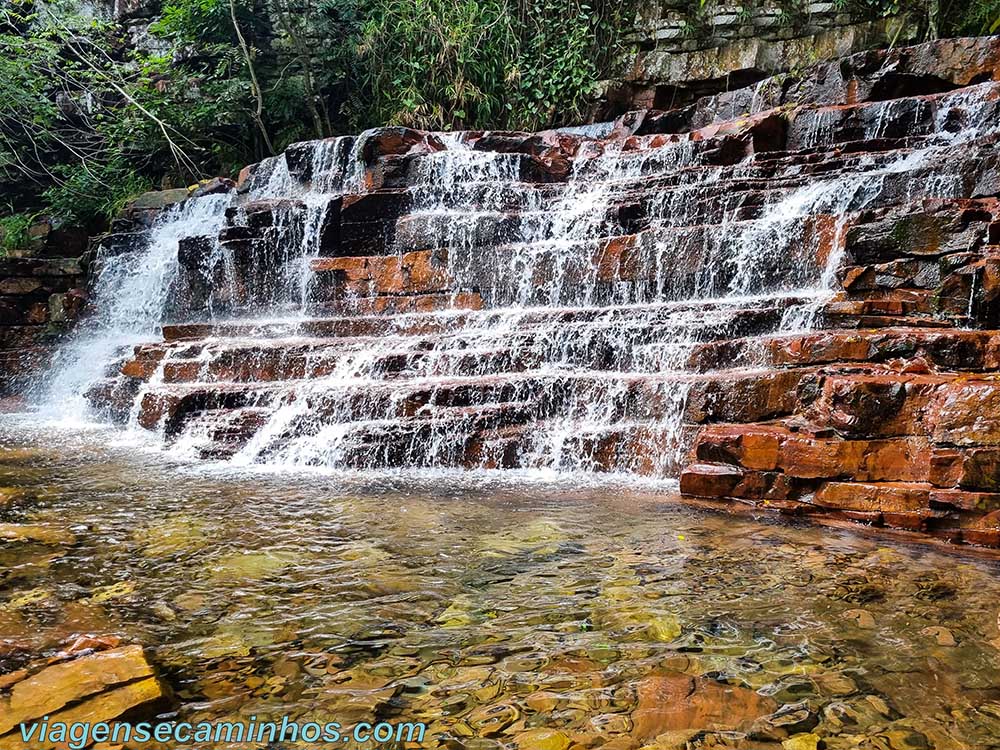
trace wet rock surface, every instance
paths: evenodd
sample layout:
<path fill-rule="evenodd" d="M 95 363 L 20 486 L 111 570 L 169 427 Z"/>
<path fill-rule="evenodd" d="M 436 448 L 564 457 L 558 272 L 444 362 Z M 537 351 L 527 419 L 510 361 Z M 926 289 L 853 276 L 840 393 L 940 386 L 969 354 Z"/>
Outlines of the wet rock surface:
<path fill-rule="evenodd" d="M 169 707 L 169 693 L 156 674 L 139 645 L 121 646 L 119 638 L 84 636 L 74 639 L 52 657 L 42 660 L 29 659 L 19 668 L 0 675 L 0 742 L 11 748 L 43 746 L 41 742 L 24 742 L 19 727 L 43 721 L 73 723 L 78 722 L 93 723 L 114 721 L 126 716 L 152 715 L 153 709 Z"/>
<path fill-rule="evenodd" d="M 0 396 L 6 396 L 19 391 L 49 360 L 53 353 L 52 338 L 65 326 L 80 317 L 86 299 L 84 270 L 77 258 L 41 257 L 8 258 L 0 258 Z"/>

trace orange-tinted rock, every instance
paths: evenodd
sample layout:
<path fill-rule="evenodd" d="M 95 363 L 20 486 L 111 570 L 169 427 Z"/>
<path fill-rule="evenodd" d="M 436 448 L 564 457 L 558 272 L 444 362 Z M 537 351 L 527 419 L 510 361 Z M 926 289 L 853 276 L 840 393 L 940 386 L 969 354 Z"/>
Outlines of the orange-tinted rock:
<path fill-rule="evenodd" d="M 673 672 L 645 677 L 638 685 L 638 705 L 632 715 L 633 723 L 632 735 L 641 740 L 651 740 L 666 732 L 684 730 L 736 730 L 748 727 L 757 719 L 774 711 L 777 706 L 774 701 L 747 688 L 717 682 L 711 679 Z"/>
<path fill-rule="evenodd" d="M 625 235 L 611 238 L 601 243 L 596 253 L 594 260 L 597 271 L 598 278 L 604 281 L 613 281 L 638 278 L 639 272 L 638 264 L 640 259 L 637 249 L 639 239 L 637 235 Z"/>
<path fill-rule="evenodd" d="M 963 454 L 959 449 L 935 447 L 932 451 L 929 461 L 928 481 L 938 487 L 957 487 L 962 477 Z"/>
<path fill-rule="evenodd" d="M 892 483 L 826 482 L 817 490 L 811 502 L 819 506 L 844 510 L 875 511 L 883 513 L 897 513 L 929 508 L 930 486 L 914 484 Z"/>
<path fill-rule="evenodd" d="M 686 419 L 698 423 L 718 421 L 725 422 L 751 422 L 791 413 L 797 402 L 796 389 L 801 379 L 808 374 L 808 370 L 783 370 L 750 375 L 738 375 L 695 382 L 688 393 Z"/>
<path fill-rule="evenodd" d="M 0 696 L 0 736 L 10 732 L 19 724 L 51 715 L 54 720 L 62 720 L 70 715 L 79 720 L 105 721 L 116 718 L 129 709 L 163 698 L 165 694 L 140 646 L 127 646 L 88 654 L 49 666 L 14 684 L 8 697 Z M 127 685 L 142 685 L 142 690 L 130 694 L 128 700 L 122 700 L 115 693 Z M 0 741 L 12 741 L 11 736 Z M 108 711 L 113 704 L 116 710 Z"/>
<path fill-rule="evenodd" d="M 927 440 L 922 438 L 901 438 L 890 440 L 876 440 L 868 443 L 854 474 L 855 478 L 865 481 L 927 482 L 930 457 L 930 446 Z"/>
<path fill-rule="evenodd" d="M 883 371 L 875 371 L 870 373 L 850 374 L 833 373 L 822 378 L 819 389 L 819 397 L 805 413 L 812 423 L 831 426 L 846 437 L 865 438 L 928 434 L 927 411 L 932 402 L 951 386 L 954 376 L 927 374 L 894 374 Z M 935 436 L 934 442 L 943 442 Z"/>
<path fill-rule="evenodd" d="M 994 418 L 1000 411 L 1000 381 L 970 381 L 956 382 L 954 386 L 942 392 L 930 409 L 929 422 L 933 429 L 933 440 L 938 443 L 965 446 L 977 445 L 1000 446 L 1000 419 Z"/>
<path fill-rule="evenodd" d="M 865 450 L 868 444 L 862 441 L 832 440 L 793 436 L 782 443 L 779 464 L 784 471 L 795 476 L 803 478 L 831 478 L 841 476 L 853 476 L 858 470 Z"/>
<path fill-rule="evenodd" d="M 164 349 L 156 345 L 136 347 L 135 355 L 123 364 L 121 371 L 124 376 L 141 380 L 148 380 L 157 369 L 165 353 Z"/>
<path fill-rule="evenodd" d="M 881 514 L 883 523 L 886 527 L 911 531 L 921 532 L 927 530 L 930 519 L 937 517 L 935 511 L 929 510 L 921 510 L 917 511 L 904 511 L 896 512 L 888 511 Z"/>
<path fill-rule="evenodd" d="M 950 489 L 932 489 L 929 495 L 929 502 L 931 506 L 937 508 L 965 510 L 986 513 L 1000 509 L 1000 493 L 980 492 Z"/>
<path fill-rule="evenodd" d="M 1000 509 L 983 515 L 976 516 L 962 523 L 958 532 L 964 542 L 975 545 L 991 547 L 1000 547 Z"/>
<path fill-rule="evenodd" d="M 370 164 L 379 157 L 389 155 L 401 155 L 416 152 L 427 153 L 440 149 L 441 145 L 437 138 L 431 134 L 405 127 L 396 126 L 379 128 L 368 132 L 362 147 L 362 156 L 365 162 Z"/>
<path fill-rule="evenodd" d="M 702 460 L 727 462 L 741 465 L 751 469 L 772 470 L 778 467 L 780 450 L 789 433 L 781 428 L 776 428 L 735 425 L 709 426 L 700 432 L 695 449 L 697 457 Z"/>
<path fill-rule="evenodd" d="M 743 478 L 744 472 L 740 468 L 729 465 L 719 464 L 697 463 L 685 467 L 680 477 L 680 489 L 683 494 L 704 497 L 728 497 L 732 496 L 733 491 Z"/>

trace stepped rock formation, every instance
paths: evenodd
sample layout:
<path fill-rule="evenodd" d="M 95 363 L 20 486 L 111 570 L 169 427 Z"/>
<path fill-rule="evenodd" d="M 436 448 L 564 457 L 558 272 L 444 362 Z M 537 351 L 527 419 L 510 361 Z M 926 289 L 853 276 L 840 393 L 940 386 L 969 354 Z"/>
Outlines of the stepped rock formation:
<path fill-rule="evenodd" d="M 1000 546 L 1000 123 L 1000 39 L 976 37 L 863 53 L 665 111 L 632 111 L 612 123 L 544 133 L 430 133 L 387 127 L 350 138 L 295 144 L 282 155 L 246 169 L 235 184 L 218 179 L 165 209 L 140 201 L 98 248 L 93 294 L 98 311 L 63 354 L 52 397 L 66 404 L 81 395 L 109 419 L 159 433 L 174 450 L 216 460 L 352 469 L 411 468 L 541 469 L 679 477 L 682 493 L 724 502 L 917 530 L 972 544 Z"/>

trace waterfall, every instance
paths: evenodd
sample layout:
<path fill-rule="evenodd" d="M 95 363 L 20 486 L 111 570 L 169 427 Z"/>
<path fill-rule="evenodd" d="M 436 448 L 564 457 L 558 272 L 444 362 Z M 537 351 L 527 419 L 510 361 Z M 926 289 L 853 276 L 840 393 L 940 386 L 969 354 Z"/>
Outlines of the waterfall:
<path fill-rule="evenodd" d="M 98 266 L 92 291 L 95 313 L 83 321 L 71 341 L 58 352 L 48 379 L 39 390 L 43 397 L 40 401 L 44 415 L 49 418 L 74 422 L 84 420 L 90 411 L 85 397 L 87 387 L 107 372 L 133 346 L 157 339 L 171 292 L 178 273 L 178 243 L 181 238 L 196 235 L 215 236 L 221 229 L 229 199 L 226 195 L 210 195 L 168 207 L 157 217 L 147 239 L 138 248 L 105 257 L 99 255 L 94 261 Z"/>
<path fill-rule="evenodd" d="M 995 133 L 995 84 L 981 84 L 911 104 L 909 99 L 869 103 L 859 126 L 835 108 L 802 108 L 788 136 L 800 146 L 794 152 L 726 154 L 727 137 L 701 134 L 623 135 L 607 123 L 541 134 L 529 144 L 524 134 L 387 132 L 298 144 L 257 166 L 243 193 L 191 199 L 160 215 L 143 250 L 101 258 L 94 298 L 97 311 L 60 355 L 48 401 L 79 415 L 87 391 L 98 381 L 123 389 L 129 427 L 159 431 L 177 454 L 222 457 L 236 464 L 347 469 L 472 467 L 549 473 L 605 471 L 673 477 L 688 445 L 690 394 L 767 366 L 763 347 L 745 346 L 745 358 L 711 371 L 691 363 L 697 346 L 733 338 L 755 341 L 815 328 L 838 290 L 848 221 L 859 212 L 891 202 L 967 195 L 963 174 L 943 157 L 950 147 Z M 160 325 L 176 322 L 181 298 L 194 287 L 206 289 L 195 319 L 207 325 L 173 343 L 159 343 Z M 869 140 L 905 133 L 897 147 L 858 153 L 833 148 L 845 128 Z M 194 275 L 180 268 L 177 242 L 186 237 L 206 237 L 207 248 Z M 559 178 L 534 178 L 532 170 L 555 168 L 537 154 L 567 162 Z M 746 94 L 756 113 L 773 91 L 763 81 Z M 148 345 L 132 354 L 141 378 L 119 371 L 136 344 Z M 336 242 L 323 235 L 338 220 Z"/>
<path fill-rule="evenodd" d="M 106 248 L 93 260 L 97 267 L 91 292 L 94 313 L 83 321 L 70 342 L 59 350 L 46 380 L 35 394 L 43 417 L 68 422 L 85 422 L 91 415 L 86 396 L 88 387 L 114 369 L 135 346 L 158 339 L 162 322 L 169 319 L 170 300 L 178 295 L 177 284 L 181 269 L 177 253 L 181 239 L 203 236 L 212 240 L 212 248 L 203 260 L 199 272 L 209 283 L 218 268 L 222 279 L 232 284 L 234 258 L 215 240 L 225 225 L 227 210 L 240 205 L 230 193 L 193 198 L 163 209 L 138 247 Z M 304 185 L 291 177 L 284 154 L 263 161 L 249 183 L 249 200 L 297 196 L 306 208 L 297 251 L 289 254 L 295 301 L 302 315 L 309 281 L 306 260 L 319 254 L 314 240 L 325 216 L 330 197 L 358 190 L 360 173 L 356 140 L 351 136 L 320 141 L 312 151 L 311 183 Z M 210 297 L 207 312 L 210 318 L 214 315 Z"/>

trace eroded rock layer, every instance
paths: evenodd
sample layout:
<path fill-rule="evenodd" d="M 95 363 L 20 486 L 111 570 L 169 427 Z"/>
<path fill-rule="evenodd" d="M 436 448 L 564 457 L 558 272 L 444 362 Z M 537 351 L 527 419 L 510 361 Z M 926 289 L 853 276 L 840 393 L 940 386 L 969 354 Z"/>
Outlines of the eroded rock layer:
<path fill-rule="evenodd" d="M 613 123 L 542 133 L 430 133 L 387 127 L 350 138 L 295 144 L 283 155 L 245 169 L 236 184 L 216 180 L 170 208 L 152 196 L 135 205 L 100 246 L 95 287 L 98 315 L 81 336 L 56 387 L 85 396 L 98 411 L 124 423 L 158 432 L 177 450 L 230 461 L 370 469 L 398 467 L 607 471 L 680 478 L 683 493 L 793 512 L 825 514 L 939 534 L 955 540 L 1000 546 L 1000 427 L 1000 330 L 1000 42 L 996 38 L 951 40 L 888 52 L 865 53 L 665 111 L 633 111 Z M 138 343 L 115 354 L 124 334 Z"/>

